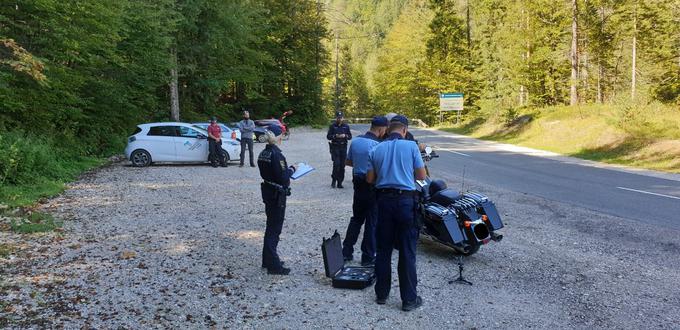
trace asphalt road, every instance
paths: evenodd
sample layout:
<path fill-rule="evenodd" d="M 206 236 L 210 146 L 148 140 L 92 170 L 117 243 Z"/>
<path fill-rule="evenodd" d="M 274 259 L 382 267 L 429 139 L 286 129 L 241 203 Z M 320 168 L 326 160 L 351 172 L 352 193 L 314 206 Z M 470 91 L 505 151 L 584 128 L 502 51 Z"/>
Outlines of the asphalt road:
<path fill-rule="evenodd" d="M 560 201 L 600 212 L 645 223 L 680 230 L 680 175 L 666 174 L 648 171 L 630 171 L 618 169 L 609 166 L 534 150 L 474 139 L 467 137 L 433 130 L 413 129 L 411 131 L 418 140 L 432 146 L 440 156 L 427 164 L 433 177 L 454 178 L 454 182 L 448 181 L 449 186 L 461 187 L 463 182 L 463 173 L 466 180 L 553 200 Z M 367 125 L 353 125 L 353 129 L 362 132 L 367 129 Z M 493 192 L 486 192 L 492 196 Z"/>

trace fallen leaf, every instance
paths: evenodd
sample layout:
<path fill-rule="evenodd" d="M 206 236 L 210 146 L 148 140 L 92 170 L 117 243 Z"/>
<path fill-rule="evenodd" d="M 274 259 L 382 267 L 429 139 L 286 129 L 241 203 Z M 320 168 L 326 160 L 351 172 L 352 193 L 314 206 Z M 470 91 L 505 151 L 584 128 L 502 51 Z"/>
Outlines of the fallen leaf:
<path fill-rule="evenodd" d="M 136 257 L 136 253 L 133 251 L 124 251 L 120 254 L 119 259 L 127 260 L 132 259 Z"/>

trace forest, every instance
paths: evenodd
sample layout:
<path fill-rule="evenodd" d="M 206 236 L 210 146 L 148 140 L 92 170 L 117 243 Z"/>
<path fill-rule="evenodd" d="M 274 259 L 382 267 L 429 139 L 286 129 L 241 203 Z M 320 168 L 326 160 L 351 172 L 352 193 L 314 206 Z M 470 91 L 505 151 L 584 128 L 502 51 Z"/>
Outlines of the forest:
<path fill-rule="evenodd" d="M 0 170 L 1 198 L 11 200 L 17 187 L 43 186 L 47 183 L 67 180 L 86 168 L 101 162 L 101 157 L 122 153 L 127 137 L 139 123 L 154 121 L 207 121 L 213 114 L 225 122 L 239 118 L 242 110 L 250 110 L 256 118 L 268 118 L 294 108 L 293 123 L 306 124 L 326 121 L 322 108 L 322 73 L 328 59 L 324 41 L 328 32 L 322 3 L 309 0 L 125 0 L 110 1 L 90 0 L 69 1 L 53 0 L 31 0 L 26 1 L 3 1 L 0 5 Z"/>
<path fill-rule="evenodd" d="M 360 113 L 373 113 L 374 109 L 404 112 L 433 123 L 438 115 L 438 94 L 444 92 L 465 92 L 465 112 L 486 111 L 510 111 L 522 107 L 540 107 L 560 105 L 610 104 L 623 100 L 660 103 L 677 106 L 680 102 L 680 3 L 676 0 L 511 0 L 393 0 L 383 1 L 335 0 L 329 17 L 332 30 L 339 31 L 339 98 L 341 106 Z"/>
<path fill-rule="evenodd" d="M 599 128 L 587 116 L 606 117 L 601 111 L 614 114 L 611 120 L 628 132 L 616 139 L 641 142 L 623 146 L 634 150 L 654 139 L 680 140 L 680 31 L 680 0 L 239 0 L 123 0 L 111 1 L 7 0 L 0 7 L 0 199 L 19 204 L 28 191 L 27 201 L 64 188 L 62 183 L 124 149 L 125 139 L 138 123 L 169 120 L 204 121 L 214 115 L 225 121 L 236 120 L 242 110 L 250 110 L 256 118 L 272 117 L 290 108 L 296 112 L 289 120 L 294 125 L 322 125 L 335 110 L 344 110 L 348 116 L 364 117 L 394 111 L 438 125 L 438 93 L 464 92 L 466 106 L 456 130 L 473 134 L 481 123 L 512 124 L 530 114 L 535 118 L 547 111 L 575 119 L 574 126 Z"/>

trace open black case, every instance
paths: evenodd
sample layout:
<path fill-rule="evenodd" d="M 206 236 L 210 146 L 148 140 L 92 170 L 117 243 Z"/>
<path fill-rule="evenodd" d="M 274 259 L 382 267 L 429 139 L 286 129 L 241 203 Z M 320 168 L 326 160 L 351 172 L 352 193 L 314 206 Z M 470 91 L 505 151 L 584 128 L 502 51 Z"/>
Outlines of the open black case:
<path fill-rule="evenodd" d="M 344 259 L 342 253 L 341 237 L 336 230 L 335 233 L 329 239 L 323 238 L 322 251 L 326 276 L 332 278 L 332 285 L 336 288 L 363 289 L 372 285 L 375 280 L 374 267 L 344 266 Z"/>

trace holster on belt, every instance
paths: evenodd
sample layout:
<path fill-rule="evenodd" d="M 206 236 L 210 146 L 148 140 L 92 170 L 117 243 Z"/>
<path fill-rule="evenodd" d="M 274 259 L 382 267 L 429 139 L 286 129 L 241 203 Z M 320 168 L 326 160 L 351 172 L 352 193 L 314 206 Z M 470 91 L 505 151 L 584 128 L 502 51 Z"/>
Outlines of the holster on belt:
<path fill-rule="evenodd" d="M 353 177 L 353 181 L 352 181 L 355 186 L 367 186 L 370 191 L 374 191 L 376 187 L 372 184 L 371 184 L 366 181 L 366 176 L 364 175 L 358 174 L 354 174 Z"/>
<path fill-rule="evenodd" d="M 424 224 L 424 218 L 423 220 L 424 215 L 421 208 L 422 204 L 420 202 L 420 197 L 417 193 L 415 196 L 414 194 L 414 221 L 416 228 L 416 229 L 420 230 L 423 228 Z"/>
<path fill-rule="evenodd" d="M 291 189 L 277 183 L 269 181 L 265 181 L 261 184 L 262 187 L 269 186 L 268 188 L 273 190 L 273 199 L 275 199 L 278 206 L 282 207 L 285 206 L 286 201 L 286 197 L 291 195 Z"/>

